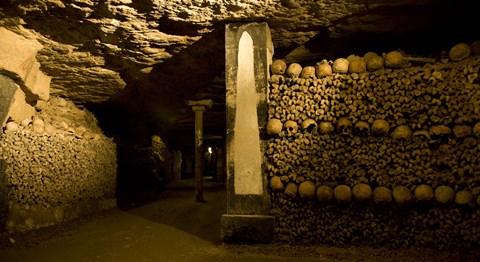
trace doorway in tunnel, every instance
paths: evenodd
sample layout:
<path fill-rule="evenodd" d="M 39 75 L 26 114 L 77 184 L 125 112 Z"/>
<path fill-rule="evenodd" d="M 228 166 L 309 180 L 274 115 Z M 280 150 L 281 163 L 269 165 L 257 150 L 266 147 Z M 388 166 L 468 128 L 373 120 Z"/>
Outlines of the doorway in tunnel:
<path fill-rule="evenodd" d="M 204 142 L 203 159 L 203 178 L 205 182 L 212 182 L 218 185 L 224 185 L 226 181 L 226 175 L 225 164 L 226 160 L 225 149 L 225 142 L 222 136 L 207 135 Z M 193 149 L 182 151 L 181 168 L 180 176 L 177 181 L 195 180 L 195 153 Z"/>

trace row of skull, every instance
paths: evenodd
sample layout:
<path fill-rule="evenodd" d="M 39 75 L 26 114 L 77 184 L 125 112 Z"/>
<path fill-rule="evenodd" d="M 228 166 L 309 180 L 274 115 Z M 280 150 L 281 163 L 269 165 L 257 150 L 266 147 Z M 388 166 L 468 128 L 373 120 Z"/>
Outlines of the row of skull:
<path fill-rule="evenodd" d="M 357 184 L 351 188 L 346 185 L 339 185 L 334 188 L 324 185 L 317 187 L 315 183 L 311 181 L 305 181 L 298 185 L 294 183 L 289 183 L 285 186 L 279 176 L 275 176 L 270 179 L 270 187 L 273 192 L 284 192 L 287 196 L 294 197 L 299 196 L 304 199 L 312 199 L 316 198 L 321 202 L 329 202 L 334 199 L 338 204 L 345 204 L 349 203 L 354 199 L 358 202 L 366 202 L 372 200 L 378 204 L 389 204 L 393 199 L 397 205 L 405 205 L 409 204 L 415 200 L 419 202 L 425 202 L 434 200 L 440 204 L 446 204 L 455 203 L 461 205 L 471 205 L 476 203 L 480 206 L 480 194 L 475 201 L 474 196 L 471 191 L 466 189 L 455 192 L 450 186 L 442 185 L 435 189 L 428 185 L 424 184 L 416 186 L 412 193 L 406 186 L 397 186 L 392 190 L 384 186 L 379 186 L 374 189 L 369 185 L 363 183 Z"/>
<path fill-rule="evenodd" d="M 390 131 L 390 125 L 386 120 L 380 119 L 375 120 L 370 127 L 368 122 L 362 120 L 356 121 L 354 125 L 351 120 L 346 117 L 338 118 L 335 127 L 332 122 L 321 122 L 317 124 L 313 119 L 306 119 L 299 126 L 296 121 L 289 120 L 283 124 L 279 119 L 273 118 L 268 121 L 266 127 L 268 135 L 278 136 L 284 131 L 287 136 L 294 136 L 300 129 L 308 133 L 313 133 L 317 132 L 321 134 L 328 134 L 337 131 L 343 135 L 352 134 L 363 136 L 369 135 L 380 136 L 387 136 Z M 473 135 L 480 138 L 480 121 L 473 128 L 468 125 L 457 125 L 452 128 L 444 125 L 438 125 L 430 127 L 429 130 L 420 130 L 414 131 L 407 125 L 399 125 L 390 134 L 393 138 L 406 140 L 414 136 L 421 136 L 429 139 L 433 136 L 438 137 L 449 137 L 453 133 L 456 138 L 464 138 Z"/>
<path fill-rule="evenodd" d="M 364 73 L 368 71 L 374 71 L 382 69 L 385 67 L 394 69 L 397 68 L 401 68 L 405 59 L 407 59 L 401 51 L 394 50 L 381 56 L 374 52 L 367 52 L 364 56 L 351 55 L 346 58 L 338 58 L 333 61 L 328 61 L 325 59 L 315 64 L 315 66 L 307 66 L 303 67 L 297 63 L 291 63 L 288 67 L 285 61 L 281 59 L 278 59 L 272 62 L 271 71 L 273 75 L 282 75 L 286 74 L 292 77 L 301 77 L 306 79 L 313 78 L 319 78 L 330 75 L 333 73 Z M 460 43 L 453 46 L 448 53 L 448 57 L 453 61 L 459 61 L 465 59 L 471 55 L 472 49 L 475 54 L 479 49 L 477 41 L 476 44 L 471 46 L 465 43 Z"/>

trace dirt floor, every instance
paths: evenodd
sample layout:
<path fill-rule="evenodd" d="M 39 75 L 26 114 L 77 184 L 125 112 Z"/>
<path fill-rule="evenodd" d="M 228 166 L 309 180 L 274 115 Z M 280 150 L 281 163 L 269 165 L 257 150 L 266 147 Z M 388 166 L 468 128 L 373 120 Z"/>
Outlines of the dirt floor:
<path fill-rule="evenodd" d="M 260 245 L 223 245 L 220 241 L 220 216 L 225 213 L 226 194 L 223 187 L 213 183 L 206 184 L 205 203 L 194 202 L 194 191 L 189 181 L 166 189 L 151 202 L 133 205 L 126 209 L 113 209 L 78 219 L 59 225 L 41 229 L 27 233 L 15 234 L 4 233 L 0 237 L 0 262 L 19 261 L 224 261 L 413 261 L 417 262 L 430 261 L 480 261 L 480 251 L 443 251 L 424 249 L 412 249 L 392 250 L 379 248 L 355 247 L 301 246 L 279 243 Z"/>

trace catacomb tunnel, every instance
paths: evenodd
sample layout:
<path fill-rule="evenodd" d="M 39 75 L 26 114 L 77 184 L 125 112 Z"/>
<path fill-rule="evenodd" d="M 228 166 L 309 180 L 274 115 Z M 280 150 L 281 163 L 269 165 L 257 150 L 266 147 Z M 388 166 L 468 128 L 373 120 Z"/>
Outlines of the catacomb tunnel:
<path fill-rule="evenodd" d="M 32 248 L 48 259 L 68 260 L 85 246 L 65 242 L 55 230 L 67 234 L 71 224 L 112 223 L 107 235 L 131 249 L 92 250 L 75 258 L 80 261 L 136 261 L 133 257 L 148 261 L 171 261 L 183 247 L 170 239 L 177 239 L 193 250 L 180 261 L 243 261 L 261 256 L 268 259 L 282 258 L 346 260 L 398 261 L 438 259 L 449 261 L 476 261 L 480 244 L 480 84 L 480 33 L 476 28 L 477 8 L 469 1 L 431 0 L 351 0 L 343 1 L 239 0 L 208 1 L 116 0 L 8 0 L 0 3 L 0 154 L 0 258 L 26 262 L 33 257 Z M 34 242 L 62 242 L 64 252 L 52 254 Z M 150 229 L 135 237 L 130 229 L 143 227 Z M 84 230 L 72 234 L 78 242 Z"/>

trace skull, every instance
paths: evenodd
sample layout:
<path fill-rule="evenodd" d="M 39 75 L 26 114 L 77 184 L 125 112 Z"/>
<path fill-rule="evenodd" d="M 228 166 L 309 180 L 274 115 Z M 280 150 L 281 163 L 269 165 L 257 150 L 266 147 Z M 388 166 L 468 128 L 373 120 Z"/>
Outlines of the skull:
<path fill-rule="evenodd" d="M 368 123 L 364 121 L 360 120 L 361 121 L 357 121 L 354 126 L 354 133 L 361 136 L 365 136 L 369 134 L 370 131 L 370 127 Z"/>
<path fill-rule="evenodd" d="M 419 201 L 428 201 L 432 200 L 434 196 L 434 192 L 432 187 L 428 185 L 422 184 L 415 188 L 414 193 L 415 199 L 417 199 Z"/>
<path fill-rule="evenodd" d="M 344 117 L 343 117 L 339 119 L 338 118 L 337 125 L 337 131 L 341 132 L 343 135 L 351 133 L 352 129 L 352 123 L 348 118 Z"/>
<path fill-rule="evenodd" d="M 406 125 L 402 125 L 397 127 L 396 128 L 392 133 L 391 136 L 395 139 L 403 140 L 407 140 L 411 138 L 412 135 L 412 131 L 409 126 Z"/>
<path fill-rule="evenodd" d="M 326 76 L 332 75 L 332 68 L 329 64 L 327 60 L 324 59 L 316 64 L 315 66 L 316 74 L 317 78 L 320 78 Z"/>
<path fill-rule="evenodd" d="M 390 189 L 384 186 L 378 186 L 380 187 L 376 187 L 373 191 L 373 200 L 375 204 L 386 205 L 384 204 L 389 204 L 392 200 L 392 193 Z"/>
<path fill-rule="evenodd" d="M 321 134 L 325 134 L 332 133 L 334 130 L 333 124 L 330 122 L 320 122 L 319 126 L 318 128 Z"/>
<path fill-rule="evenodd" d="M 371 131 L 373 135 L 382 136 L 386 136 L 388 133 L 390 128 L 388 123 L 386 120 L 380 119 L 378 119 L 374 121 L 372 125 Z"/>
<path fill-rule="evenodd" d="M 417 137 L 423 140 L 430 141 L 428 140 L 432 140 L 431 139 L 429 132 L 426 130 L 418 130 L 414 132 L 413 133 L 413 137 Z"/>
<path fill-rule="evenodd" d="M 399 51 L 391 51 L 385 55 L 384 61 L 385 67 L 390 68 L 401 68 L 403 65 L 403 54 Z"/>
<path fill-rule="evenodd" d="M 349 54 L 351 55 L 347 56 L 347 58 L 346 58 L 349 63 L 351 63 L 353 60 L 361 58 L 360 56 L 353 54 Z"/>
<path fill-rule="evenodd" d="M 345 204 L 350 202 L 352 198 L 352 192 L 350 187 L 346 185 L 338 185 L 340 186 L 335 187 L 333 191 L 333 194 L 335 199 L 337 203 L 341 204 Z"/>
<path fill-rule="evenodd" d="M 466 125 L 457 125 L 453 127 L 453 132 L 456 138 L 464 138 L 472 135 L 472 129 L 470 126 Z"/>
<path fill-rule="evenodd" d="M 301 183 L 298 189 L 299 191 L 299 196 L 304 199 L 313 199 L 315 196 L 316 186 L 314 182 L 310 181 L 305 181 Z"/>
<path fill-rule="evenodd" d="M 360 57 L 352 59 L 349 63 L 349 69 L 350 73 L 362 73 L 366 72 L 366 63 L 364 59 Z"/>
<path fill-rule="evenodd" d="M 460 43 L 458 44 L 457 44 L 450 49 L 449 54 L 450 59 L 454 61 L 460 61 L 464 59 L 465 59 L 471 55 L 471 49 L 469 45 L 465 43 Z"/>
<path fill-rule="evenodd" d="M 463 189 L 465 190 L 458 191 L 455 195 L 455 203 L 459 205 L 466 205 L 472 203 L 473 198 L 472 194 L 469 190 Z"/>
<path fill-rule="evenodd" d="M 363 55 L 363 58 L 366 60 L 368 60 L 374 57 L 378 56 L 378 54 L 374 52 L 370 51 L 368 52 Z"/>
<path fill-rule="evenodd" d="M 398 186 L 394 188 L 392 194 L 394 200 L 397 205 L 403 206 L 408 204 L 413 201 L 413 197 L 411 192 L 407 187 L 403 186 Z"/>
<path fill-rule="evenodd" d="M 274 176 L 270 179 L 270 183 L 269 183 L 272 190 L 272 191 L 277 192 L 283 192 L 285 188 L 285 187 L 279 176 Z"/>
<path fill-rule="evenodd" d="M 375 71 L 383 68 L 384 66 L 384 61 L 383 57 L 380 56 L 373 52 L 367 52 L 363 57 L 366 63 L 367 70 L 370 71 Z"/>
<path fill-rule="evenodd" d="M 8 122 L 6 125 L 5 129 L 5 133 L 12 133 L 18 131 L 19 127 L 17 123 L 13 122 Z"/>
<path fill-rule="evenodd" d="M 338 58 L 333 62 L 332 71 L 336 73 L 348 73 L 349 63 L 349 62 L 347 59 L 343 58 Z"/>
<path fill-rule="evenodd" d="M 480 137 L 480 122 L 478 122 L 473 128 L 473 133 L 476 137 Z"/>
<path fill-rule="evenodd" d="M 307 119 L 303 121 L 301 125 L 302 129 L 309 133 L 313 133 L 316 129 L 317 131 L 317 126 L 316 122 L 312 119 Z"/>
<path fill-rule="evenodd" d="M 364 202 L 370 200 L 372 196 L 372 190 L 370 186 L 371 185 L 361 183 L 356 185 L 355 185 L 352 190 L 352 193 L 356 201 L 357 200 L 359 202 Z"/>
<path fill-rule="evenodd" d="M 317 199 L 321 202 L 328 202 L 332 200 L 333 196 L 333 189 L 330 187 L 326 185 L 321 185 L 316 189 L 316 193 Z"/>
<path fill-rule="evenodd" d="M 298 130 L 298 126 L 296 122 L 294 121 L 289 120 L 284 124 L 285 130 L 286 128 L 287 134 L 288 136 L 292 136 L 296 134 Z"/>
<path fill-rule="evenodd" d="M 285 72 L 287 68 L 287 66 L 284 60 L 274 60 L 271 66 L 271 70 L 273 75 L 283 75 Z"/>
<path fill-rule="evenodd" d="M 32 119 L 28 118 L 25 118 L 25 119 L 21 121 L 21 126 L 26 127 L 32 122 Z"/>
<path fill-rule="evenodd" d="M 302 71 L 302 66 L 300 64 L 296 63 L 292 63 L 288 66 L 287 71 L 287 75 L 289 75 L 291 77 L 299 77 Z"/>
<path fill-rule="evenodd" d="M 429 129 L 429 133 L 433 136 L 438 137 L 448 137 L 451 135 L 452 131 L 450 128 L 444 125 L 436 125 L 438 126 L 433 126 Z"/>
<path fill-rule="evenodd" d="M 273 118 L 269 120 L 267 124 L 267 134 L 272 135 L 276 135 L 280 134 L 281 131 L 283 126 L 282 122 L 279 119 Z"/>
<path fill-rule="evenodd" d="M 301 76 L 301 77 L 307 79 L 316 77 L 315 76 L 315 68 L 312 66 L 306 66 L 302 69 Z"/>
<path fill-rule="evenodd" d="M 437 202 L 441 204 L 447 204 L 451 203 L 454 200 L 455 194 L 454 190 L 451 187 L 444 185 L 437 187 L 434 192 L 434 195 Z"/>

